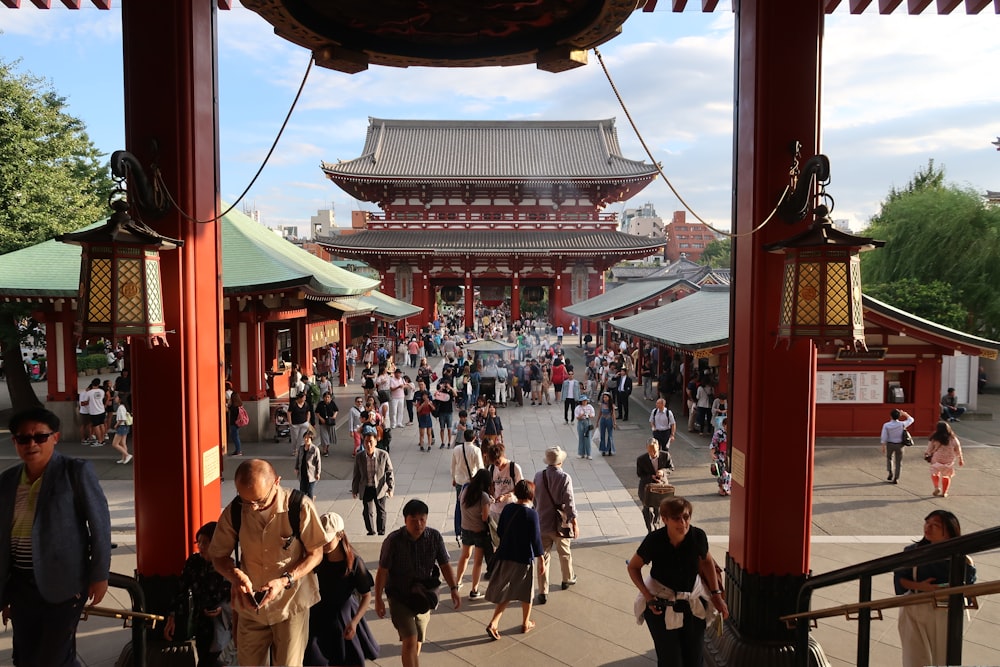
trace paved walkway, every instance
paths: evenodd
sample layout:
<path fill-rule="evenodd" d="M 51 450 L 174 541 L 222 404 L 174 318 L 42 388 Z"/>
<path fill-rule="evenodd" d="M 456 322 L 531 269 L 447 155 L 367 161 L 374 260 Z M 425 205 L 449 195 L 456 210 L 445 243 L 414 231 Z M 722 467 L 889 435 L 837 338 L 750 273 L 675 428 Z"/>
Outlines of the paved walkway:
<path fill-rule="evenodd" d="M 651 404 L 641 400 L 641 386 L 633 396 L 631 419 L 616 434 L 617 456 L 588 461 L 576 459 L 576 431 L 563 423 L 561 405 L 500 409 L 511 454 L 529 479 L 542 465 L 542 452 L 555 443 L 571 453 L 564 467 L 574 479 L 582 536 L 574 545 L 574 560 L 580 583 L 566 591 L 552 590 L 548 603 L 532 612 L 539 627 L 529 635 L 519 634 L 519 612 L 511 609 L 501 623 L 502 641 L 488 642 L 484 631 L 493 607 L 484 601 L 469 602 L 467 582 L 460 611 L 445 603 L 434 613 L 424 649 L 425 665 L 486 665 L 501 657 L 506 664 L 599 665 L 650 665 L 656 662 L 648 632 L 629 614 L 635 592 L 625 572 L 625 562 L 646 533 L 636 504 L 634 464 L 648 435 L 646 420 Z M 932 498 L 925 467 L 917 452 L 908 452 L 900 485 L 886 485 L 876 439 L 824 439 L 817 443 L 811 561 L 813 572 L 820 573 L 898 551 L 919 536 L 924 515 L 935 508 L 946 507 L 957 512 L 966 533 L 995 525 L 1000 501 L 1000 422 L 965 420 L 955 428 L 963 440 L 967 464 L 958 474 L 949 499 Z M 425 499 L 432 511 L 428 524 L 442 531 L 457 560 L 451 528 L 455 494 L 449 485 L 450 450 L 418 451 L 415 425 L 393 431 L 392 456 L 397 475 L 396 494 L 388 503 L 390 527 L 401 525 L 400 509 L 410 497 Z M 713 553 L 722 562 L 728 545 L 729 500 L 717 495 L 715 482 L 708 473 L 707 439 L 680 430 L 672 453 L 678 469 L 670 481 L 695 504 L 695 524 L 709 532 Z M 92 459 L 110 501 L 116 550 L 112 570 L 130 574 L 135 568 L 133 491 L 130 466 L 114 465 L 115 452 L 67 443 L 59 446 L 66 453 Z M 323 478 L 317 485 L 318 509 L 343 514 L 352 541 L 369 564 L 376 563 L 380 539 L 365 536 L 358 502 L 350 497 L 350 440 L 341 435 L 341 445 L 323 463 Z M 986 597 L 966 628 L 964 664 L 1000 664 L 995 638 L 1000 630 L 1000 602 Z M 113 666 L 130 634 L 117 623 L 101 618 L 81 624 L 78 640 L 80 657 L 87 666 Z M 855 664 L 855 624 L 842 619 L 825 620 L 814 634 L 835 667 Z M 894 611 L 889 611 L 884 622 L 873 622 L 872 665 L 900 664 Z M 288 444 L 270 441 L 244 444 L 245 454 L 269 459 L 288 482 L 294 479 Z M 376 665 L 399 665 L 399 643 L 390 622 L 370 614 L 369 623 L 384 648 Z M 814 608 L 857 600 L 856 588 L 847 586 L 816 595 Z M 980 580 L 1000 579 L 1000 553 L 979 556 Z M 10 630 L 0 631 L 0 665 L 10 664 Z M 1000 414 L 1000 395 L 982 396 L 981 409 Z M 891 579 L 886 576 L 875 581 L 875 597 L 891 596 Z M 124 591 L 112 591 L 105 605 L 129 606 Z M 0 469 L 16 462 L 11 447 L 0 448 Z M 345 409 L 357 386 L 337 390 L 338 402 Z M 238 459 L 228 458 L 225 475 L 228 480 Z M 234 497 L 230 481 L 223 488 L 224 502 Z M 578 367 L 580 349 L 569 347 Z"/>

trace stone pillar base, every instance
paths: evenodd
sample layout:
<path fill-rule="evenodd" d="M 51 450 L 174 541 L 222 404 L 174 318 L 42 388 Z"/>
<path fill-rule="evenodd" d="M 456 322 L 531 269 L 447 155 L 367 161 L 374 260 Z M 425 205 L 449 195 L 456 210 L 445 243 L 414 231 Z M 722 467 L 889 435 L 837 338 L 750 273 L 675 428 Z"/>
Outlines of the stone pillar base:
<path fill-rule="evenodd" d="M 758 667 L 764 665 L 771 667 L 795 667 L 796 663 L 795 646 L 790 642 L 751 641 L 742 637 L 731 622 L 727 622 L 721 637 L 716 635 L 710 629 L 706 631 L 706 639 L 704 655 L 704 664 L 708 667 Z M 809 645 L 809 667 L 831 667 L 822 648 L 814 639 L 810 638 Z"/>

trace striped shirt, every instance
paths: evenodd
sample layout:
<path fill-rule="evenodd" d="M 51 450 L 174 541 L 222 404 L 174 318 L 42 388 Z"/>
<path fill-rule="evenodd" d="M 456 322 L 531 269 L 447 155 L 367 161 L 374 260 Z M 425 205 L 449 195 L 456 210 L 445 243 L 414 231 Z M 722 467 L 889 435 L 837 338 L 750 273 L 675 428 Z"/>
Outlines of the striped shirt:
<path fill-rule="evenodd" d="M 14 567 L 19 569 L 28 570 L 33 570 L 32 530 L 35 513 L 37 497 L 42 483 L 43 475 L 33 482 L 28 481 L 26 469 L 21 472 L 20 482 L 17 488 L 11 532 L 11 560 Z"/>

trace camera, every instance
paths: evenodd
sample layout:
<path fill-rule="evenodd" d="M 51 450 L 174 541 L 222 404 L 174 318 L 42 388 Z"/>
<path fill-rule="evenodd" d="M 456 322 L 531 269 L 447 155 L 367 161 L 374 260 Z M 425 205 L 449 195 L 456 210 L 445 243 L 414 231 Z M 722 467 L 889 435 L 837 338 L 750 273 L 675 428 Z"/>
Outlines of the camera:
<path fill-rule="evenodd" d="M 648 607 L 654 610 L 662 612 L 668 608 L 673 606 L 673 601 L 672 601 L 657 597 L 652 600 L 648 602 Z"/>

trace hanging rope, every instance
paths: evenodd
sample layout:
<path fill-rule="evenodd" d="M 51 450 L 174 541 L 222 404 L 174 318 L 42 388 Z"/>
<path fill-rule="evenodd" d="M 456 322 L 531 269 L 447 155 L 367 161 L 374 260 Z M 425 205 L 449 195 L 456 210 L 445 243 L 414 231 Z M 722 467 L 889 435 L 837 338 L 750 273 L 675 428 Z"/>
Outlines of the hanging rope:
<path fill-rule="evenodd" d="M 698 215 L 688 204 L 671 182 L 664 172 L 660 164 L 655 158 L 630 113 L 607 67 L 599 50 L 594 47 L 594 52 L 623 112 L 647 155 L 670 190 L 688 212 L 697 220 L 715 233 L 728 238 L 737 238 L 754 234 L 765 226 L 774 216 L 777 212 L 778 208 L 789 192 L 789 186 L 785 186 L 778 203 L 761 223 L 748 232 L 736 233 L 718 229 Z M 792 169 L 797 172 L 797 161 L 794 161 Z"/>
<path fill-rule="evenodd" d="M 201 224 L 216 222 L 232 211 L 244 198 L 257 181 L 276 148 L 280 139 L 284 132 L 301 96 L 315 60 L 311 56 L 303 77 L 295 96 L 281 126 L 262 163 L 250 182 L 236 200 L 224 211 L 217 216 L 206 220 L 199 220 L 191 216 L 182 210 L 171 195 L 163 179 L 162 174 L 157 166 L 153 166 L 155 185 L 158 194 L 161 193 L 185 220 Z"/>

